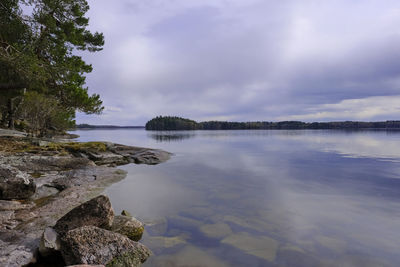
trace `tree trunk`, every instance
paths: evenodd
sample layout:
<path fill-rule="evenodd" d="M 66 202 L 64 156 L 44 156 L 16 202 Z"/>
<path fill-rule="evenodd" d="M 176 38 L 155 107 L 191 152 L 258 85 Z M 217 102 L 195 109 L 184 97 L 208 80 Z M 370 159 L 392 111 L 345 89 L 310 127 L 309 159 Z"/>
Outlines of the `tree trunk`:
<path fill-rule="evenodd" d="M 6 127 L 7 119 L 7 113 L 8 113 L 7 109 L 3 108 L 5 109 L 3 110 L 1 115 L 2 115 L 0 123 L 0 127 Z"/>
<path fill-rule="evenodd" d="M 11 97 L 8 101 L 8 128 L 10 129 L 14 129 L 14 114 L 15 116 L 14 109 L 14 99 L 12 98 Z"/>

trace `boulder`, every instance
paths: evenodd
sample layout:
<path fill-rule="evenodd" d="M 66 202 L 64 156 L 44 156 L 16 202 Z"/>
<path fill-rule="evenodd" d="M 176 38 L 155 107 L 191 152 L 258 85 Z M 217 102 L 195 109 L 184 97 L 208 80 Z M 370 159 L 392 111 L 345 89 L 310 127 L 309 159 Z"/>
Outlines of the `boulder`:
<path fill-rule="evenodd" d="M 53 228 L 49 227 L 47 227 L 44 231 L 42 235 L 41 240 L 39 246 L 39 251 L 42 256 L 45 257 L 49 256 L 60 250 L 60 241 L 57 233 Z"/>
<path fill-rule="evenodd" d="M 1 166 L 0 169 L 0 199 L 4 199 L 8 200 L 13 199 L 26 199 L 32 196 L 35 192 L 36 186 L 33 180 L 29 174 L 22 172 L 17 169 L 10 166 L 9 167 Z"/>
<path fill-rule="evenodd" d="M 84 203 L 73 209 L 65 215 L 60 219 L 59 219 L 54 227 L 54 228 L 58 234 L 63 235 L 70 230 L 80 227 L 85 226 L 95 226 L 106 229 L 110 229 L 114 218 L 114 212 L 113 212 L 109 198 L 103 195 L 101 195 Z"/>
<path fill-rule="evenodd" d="M 145 246 L 133 241 L 123 235 L 93 226 L 84 226 L 67 232 L 61 239 L 61 253 L 65 262 L 67 265 L 80 264 L 100 264 L 108 266 L 137 266 L 144 262 L 150 255 L 151 251 Z"/>
<path fill-rule="evenodd" d="M 113 231 L 124 235 L 134 241 L 139 241 L 141 238 L 143 234 L 144 230 L 144 224 L 136 219 L 132 217 L 120 215 L 116 215 L 114 219 L 111 229 Z"/>

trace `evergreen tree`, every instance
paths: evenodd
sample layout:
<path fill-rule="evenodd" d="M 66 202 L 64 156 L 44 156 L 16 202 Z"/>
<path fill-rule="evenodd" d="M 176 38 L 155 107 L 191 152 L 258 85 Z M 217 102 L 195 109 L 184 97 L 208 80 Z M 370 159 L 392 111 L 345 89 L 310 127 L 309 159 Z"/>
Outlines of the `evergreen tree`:
<path fill-rule="evenodd" d="M 101 33 L 91 33 L 87 28 L 89 20 L 85 15 L 89 8 L 87 0 L 1 0 L 0 6 L 0 101 L 2 121 L 12 128 L 14 119 L 19 103 L 22 103 L 25 92 L 34 91 L 49 97 L 53 100 L 69 114 L 73 114 L 77 111 L 82 111 L 89 114 L 102 112 L 103 106 L 98 94 L 89 95 L 88 90 L 85 86 L 85 74 L 92 71 L 92 66 L 85 63 L 80 56 L 75 55 L 77 50 L 95 52 L 101 50 L 105 40 Z M 30 14 L 24 14 L 23 10 L 31 10 Z M 73 116 L 64 117 L 70 120 Z"/>

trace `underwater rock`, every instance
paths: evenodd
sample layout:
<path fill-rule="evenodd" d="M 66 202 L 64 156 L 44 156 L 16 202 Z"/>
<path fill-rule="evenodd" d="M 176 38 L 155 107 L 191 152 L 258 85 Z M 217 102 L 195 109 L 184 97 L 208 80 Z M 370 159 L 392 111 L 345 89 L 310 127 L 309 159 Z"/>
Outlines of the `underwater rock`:
<path fill-rule="evenodd" d="M 110 229 L 114 218 L 114 214 L 109 198 L 103 195 L 101 195 L 84 203 L 73 209 L 58 220 L 54 228 L 59 234 L 63 235 L 70 230 L 83 226 L 95 226 L 106 229 Z"/>
<path fill-rule="evenodd" d="M 159 236 L 163 235 L 167 232 L 168 226 L 168 222 L 166 218 L 164 217 L 162 217 L 162 218 L 154 220 L 150 222 L 147 222 L 145 223 L 146 227 L 146 232 L 150 234 L 150 235 Z"/>
<path fill-rule="evenodd" d="M 170 216 L 168 219 L 168 223 L 176 228 L 185 229 L 197 229 L 203 224 L 201 221 L 186 217 L 178 215 L 173 215 L 175 216 Z"/>
<path fill-rule="evenodd" d="M 215 238 L 219 239 L 231 234 L 233 232 L 232 231 L 229 225 L 225 223 L 218 223 L 214 224 L 207 224 L 203 225 L 200 227 L 200 231 L 206 236 L 210 238 Z"/>
<path fill-rule="evenodd" d="M 77 264 L 102 264 L 108 266 L 137 266 L 142 263 L 151 255 L 151 251 L 145 246 L 137 242 L 135 242 L 123 235 L 93 226 L 84 226 L 67 232 L 61 240 L 61 253 L 66 264 L 70 265 Z"/>
<path fill-rule="evenodd" d="M 196 266 L 225 267 L 232 266 L 214 255 L 212 250 L 208 251 L 204 249 L 191 245 L 186 245 L 173 254 L 162 255 L 157 257 L 150 257 L 148 263 L 145 263 L 151 266 L 155 266 L 159 267 L 168 266 Z M 196 264 L 193 264 L 195 260 Z"/>
<path fill-rule="evenodd" d="M 257 257 L 262 258 L 271 262 L 274 262 L 276 257 L 278 246 L 278 242 L 270 237 L 264 236 L 253 236 L 245 232 L 241 232 L 239 233 L 235 233 L 224 238 L 221 243 L 230 245 L 239 249 L 246 253 Z"/>
<path fill-rule="evenodd" d="M 134 241 L 138 241 L 140 240 L 142 236 L 144 231 L 144 227 L 143 223 L 139 221 L 135 218 L 121 215 L 118 215 L 114 217 L 113 225 L 112 223 L 111 230 L 113 231 L 124 235 Z"/>
<path fill-rule="evenodd" d="M 330 237 L 328 236 L 318 235 L 314 237 L 317 242 L 322 246 L 331 250 L 335 252 L 344 252 L 346 249 L 346 242 L 342 240 L 337 239 L 337 238 Z"/>
<path fill-rule="evenodd" d="M 180 235 L 180 236 L 169 237 L 161 236 L 154 236 L 146 238 L 146 243 L 156 254 L 158 250 L 161 250 L 187 244 L 186 238 L 188 238 L 184 235 Z"/>
<path fill-rule="evenodd" d="M 314 257 L 313 255 L 305 253 L 301 248 L 294 246 L 286 246 L 280 248 L 277 257 L 277 263 L 278 263 L 284 266 L 298 267 L 303 266 L 320 266 L 319 260 Z"/>

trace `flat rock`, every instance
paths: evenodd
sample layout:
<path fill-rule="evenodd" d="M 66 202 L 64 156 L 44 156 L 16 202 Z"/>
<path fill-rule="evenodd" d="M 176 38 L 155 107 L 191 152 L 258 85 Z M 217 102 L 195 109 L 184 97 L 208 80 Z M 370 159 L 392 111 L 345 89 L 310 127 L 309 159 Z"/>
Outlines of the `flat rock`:
<path fill-rule="evenodd" d="M 84 226 L 70 231 L 62 238 L 61 247 L 61 253 L 67 265 L 80 264 L 101 264 L 109 266 L 137 266 L 141 264 L 150 256 L 151 252 L 148 248 L 141 244 L 133 241 L 123 235 L 93 226 Z"/>
<path fill-rule="evenodd" d="M 97 165 L 103 165 L 112 164 L 119 165 L 128 164 L 129 160 L 122 155 L 107 151 L 103 152 L 89 152 L 89 151 L 85 153 L 88 157 L 89 159 L 94 161 Z"/>
<path fill-rule="evenodd" d="M 84 203 L 73 209 L 61 218 L 57 222 L 54 228 L 61 236 L 70 230 L 80 227 L 85 226 L 96 226 L 101 228 L 110 229 L 114 218 L 114 212 L 113 212 L 109 198 L 103 195 L 101 195 Z"/>
<path fill-rule="evenodd" d="M 105 143 L 108 150 L 112 152 L 123 156 L 131 162 L 138 164 L 144 164 L 153 165 L 161 163 L 166 161 L 171 158 L 171 153 L 162 150 L 145 148 L 131 146 L 127 146 L 119 144 L 111 143 Z"/>
<path fill-rule="evenodd" d="M 114 217 L 114 220 L 111 229 L 113 231 L 124 235 L 134 241 L 139 241 L 141 238 L 143 234 L 144 230 L 144 224 L 136 219 L 137 218 L 130 217 L 128 216 L 118 215 Z"/>
<path fill-rule="evenodd" d="M 28 174 L 24 173 L 17 169 L 13 167 L 9 166 L 0 166 L 0 199 L 10 200 L 11 199 L 26 199 L 35 194 L 36 186 L 32 178 Z"/>

